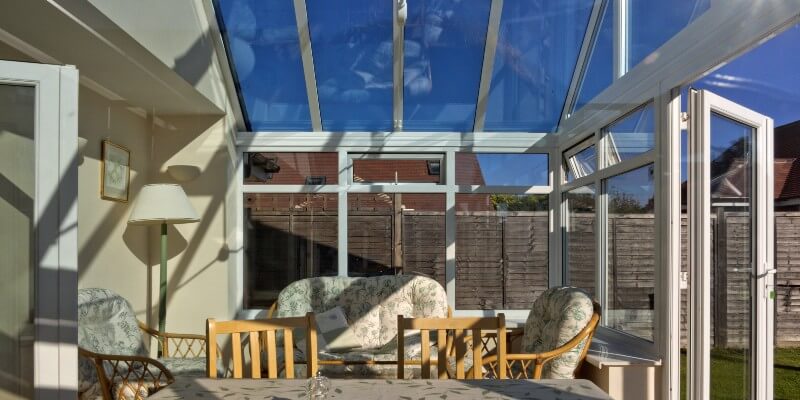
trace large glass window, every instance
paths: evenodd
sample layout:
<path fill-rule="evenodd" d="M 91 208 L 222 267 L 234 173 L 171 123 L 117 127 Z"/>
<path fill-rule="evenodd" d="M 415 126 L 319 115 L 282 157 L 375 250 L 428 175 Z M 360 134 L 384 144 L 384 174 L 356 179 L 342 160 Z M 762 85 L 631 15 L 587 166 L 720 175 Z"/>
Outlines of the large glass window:
<path fill-rule="evenodd" d="M 240 99 L 251 131 L 292 130 L 306 131 L 311 130 L 310 113 L 300 52 L 300 47 L 293 4 L 288 1 L 230 0 L 215 0 L 220 17 L 220 25 L 227 42 L 227 48 L 236 78 Z"/>
<path fill-rule="evenodd" d="M 652 102 L 628 115 L 606 128 L 606 134 L 605 138 L 606 150 L 607 166 L 615 164 L 651 150 L 655 148 L 655 136 L 653 108 Z"/>
<path fill-rule="evenodd" d="M 338 269 L 337 226 L 338 194 L 250 194 L 244 195 L 245 251 L 245 297 L 244 302 L 246 308 L 268 308 L 276 299 L 278 294 L 286 285 L 297 280 L 317 276 L 336 276 Z"/>
<path fill-rule="evenodd" d="M 452 1 L 426 0 L 408 1 L 408 18 L 405 25 L 404 66 L 403 129 L 427 131 L 472 131 L 484 53 L 490 4 L 490 0 Z"/>
<path fill-rule="evenodd" d="M 357 0 L 307 0 L 306 4 L 323 129 L 329 131 L 392 131 L 392 121 L 393 55 L 392 34 L 393 20 L 391 1 Z"/>
<path fill-rule="evenodd" d="M 414 273 L 434 278 L 444 285 L 445 247 L 445 196 L 441 194 L 389 193 L 351 194 L 348 197 L 348 276 L 367 276 L 406 273 Z"/>
<path fill-rule="evenodd" d="M 568 284 L 587 290 L 591 296 L 595 297 L 597 262 L 596 253 L 597 249 L 595 236 L 596 232 L 595 185 L 592 184 L 569 191 L 564 194 L 567 213 L 567 225 L 564 240 L 564 246 L 566 265 L 566 280 Z"/>
<path fill-rule="evenodd" d="M 456 184 L 462 185 L 513 186 L 547 186 L 549 182 L 548 154 L 512 154 L 490 153 L 456 153 Z"/>
<path fill-rule="evenodd" d="M 653 329 L 655 304 L 655 280 L 656 238 L 654 212 L 654 166 L 651 164 L 626 173 L 609 178 L 606 182 L 607 204 L 607 238 L 606 287 L 607 299 L 605 311 L 607 326 L 653 341 Z"/>
<path fill-rule="evenodd" d="M 36 225 L 34 213 L 38 203 L 54 201 L 41 193 L 37 193 L 37 157 L 36 144 L 41 137 L 37 137 L 37 88 L 33 86 L 20 86 L 3 83 L 0 87 L 0 222 L 0 273 L 3 277 L 0 286 L 0 300 L 3 308 L 0 317 L 0 397 L 12 399 L 35 398 L 34 385 L 34 365 L 41 366 L 34 354 L 35 344 L 47 340 L 48 335 L 39 336 L 36 331 L 35 316 L 40 314 L 36 309 L 36 271 L 60 273 L 45 266 L 39 268 L 36 256 L 36 246 L 37 230 L 39 235 L 51 229 Z M 58 282 L 56 276 L 42 277 L 46 283 Z"/>
<path fill-rule="evenodd" d="M 554 1 L 548 0 L 530 0 L 526 1 L 504 1 L 486 115 L 485 127 L 487 131 L 553 132 L 557 128 L 594 0 L 582 0 Z"/>
<path fill-rule="evenodd" d="M 456 308 L 461 309 L 527 309 L 548 285 L 548 248 L 549 220 L 547 195 L 479 194 L 456 194 L 456 235 L 457 239 L 456 254 Z"/>

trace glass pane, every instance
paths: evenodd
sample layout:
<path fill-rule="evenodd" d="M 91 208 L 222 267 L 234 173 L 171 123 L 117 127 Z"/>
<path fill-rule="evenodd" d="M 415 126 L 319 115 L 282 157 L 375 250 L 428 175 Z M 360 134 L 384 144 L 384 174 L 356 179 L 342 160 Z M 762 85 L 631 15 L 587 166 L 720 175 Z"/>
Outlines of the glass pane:
<path fill-rule="evenodd" d="M 251 131 L 294 130 L 307 131 L 311 130 L 310 115 L 293 4 L 289 1 L 232 0 L 215 0 L 220 17 L 220 23 L 237 80 L 237 86 Z"/>
<path fill-rule="evenodd" d="M 326 153 L 277 153 L 262 152 L 258 153 L 245 153 L 244 184 L 273 184 L 312 185 L 338 184 L 338 154 L 330 152 Z"/>
<path fill-rule="evenodd" d="M 712 112 L 710 121 L 711 135 L 711 209 L 713 242 L 711 298 L 712 322 L 711 337 L 711 396 L 716 399 L 750 399 L 750 377 L 752 317 L 751 309 L 752 299 L 751 273 L 753 266 L 751 250 L 753 233 L 751 228 L 753 201 L 750 191 L 754 183 L 752 179 L 754 134 L 753 128 Z"/>
<path fill-rule="evenodd" d="M 634 0 L 628 0 L 629 21 L 628 60 L 630 70 L 641 62 L 652 63 L 658 58 L 659 53 L 653 52 L 690 24 L 711 7 L 711 0 L 676 0 L 668 1 Z"/>
<path fill-rule="evenodd" d="M 594 40 L 590 53 L 588 63 L 581 79 L 580 87 L 573 106 L 573 111 L 579 110 L 612 83 L 614 78 L 613 63 L 613 7 L 612 0 L 606 0 L 598 31 L 595 33 Z"/>
<path fill-rule="evenodd" d="M 655 249 L 656 237 L 654 213 L 654 166 L 651 164 L 611 178 L 606 181 L 608 204 L 607 280 L 606 284 L 607 296 L 606 316 L 607 326 L 653 341 L 655 302 Z"/>
<path fill-rule="evenodd" d="M 348 194 L 348 276 L 367 276 L 412 273 L 431 277 L 445 285 L 445 196 L 441 194 L 428 194 L 372 193 L 370 194 Z"/>
<path fill-rule="evenodd" d="M 456 153 L 456 184 L 461 185 L 531 186 L 547 186 L 549 182 L 549 167 L 547 154 L 501 154 L 479 153 Z"/>
<path fill-rule="evenodd" d="M 0 304 L 4 305 L 0 316 L 0 334 L 3 339 L 0 343 L 0 397 L 21 398 L 33 398 L 34 293 L 35 267 L 33 233 L 34 226 L 35 166 L 34 134 L 35 130 L 35 88 L 27 86 L 0 85 L 0 222 L 0 273 L 4 277 L 0 282 Z"/>
<path fill-rule="evenodd" d="M 549 220 L 547 195 L 477 194 L 456 194 L 456 224 L 457 228 L 456 263 L 456 309 L 520 309 L 529 310 L 532 303 L 548 287 L 548 248 Z"/>
<path fill-rule="evenodd" d="M 442 157 L 432 157 L 428 159 L 419 158 L 415 159 L 353 159 L 353 183 L 440 183 L 442 171 Z"/>
<path fill-rule="evenodd" d="M 579 178 L 587 176 L 595 172 L 597 167 L 597 158 L 595 145 L 592 145 L 580 151 L 568 159 L 566 168 L 567 176 L 567 183 Z"/>
<path fill-rule="evenodd" d="M 327 131 L 392 131 L 393 50 L 392 45 L 392 3 L 388 1 L 360 0 L 306 0 L 307 11 L 323 129 Z"/>
<path fill-rule="evenodd" d="M 595 195 L 595 185 L 588 185 L 565 193 L 565 199 L 567 206 L 567 229 L 565 233 L 565 256 L 567 268 L 567 284 L 587 290 L 593 298 L 595 297 L 596 277 L 596 241 L 595 234 L 596 230 Z"/>
<path fill-rule="evenodd" d="M 611 125 L 606 130 L 607 134 L 606 139 L 606 152 L 607 162 L 609 166 L 634 157 L 653 149 L 655 145 L 654 122 L 653 107 L 651 103 L 637 110 Z"/>
<path fill-rule="evenodd" d="M 408 17 L 405 27 L 404 58 L 404 82 L 403 129 L 411 131 L 472 131 L 483 59 L 490 5 L 490 0 L 473 0 L 468 2 L 431 0 L 408 1 Z"/>
<path fill-rule="evenodd" d="M 606 88 L 611 85 L 614 79 L 614 6 L 616 1 L 627 1 L 628 11 L 627 31 L 628 29 L 627 58 L 628 64 L 621 67 L 620 74 L 624 74 L 641 62 L 652 63 L 658 59 L 659 54 L 656 50 L 710 8 L 710 0 L 686 0 L 664 1 L 636 0 L 606 0 L 598 31 L 595 36 L 589 58 L 573 108 L 573 112 L 579 110 Z"/>
<path fill-rule="evenodd" d="M 540 0 L 504 1 L 497 47 L 492 74 L 492 78 L 485 125 L 486 131 L 518 131 L 553 132 L 557 128 L 592 8 L 594 0 L 570 0 L 562 1 Z"/>
<path fill-rule="evenodd" d="M 279 292 L 289 283 L 309 277 L 337 275 L 338 194 L 256 194 L 244 195 L 245 243 L 245 308 L 267 308 L 275 301 Z"/>

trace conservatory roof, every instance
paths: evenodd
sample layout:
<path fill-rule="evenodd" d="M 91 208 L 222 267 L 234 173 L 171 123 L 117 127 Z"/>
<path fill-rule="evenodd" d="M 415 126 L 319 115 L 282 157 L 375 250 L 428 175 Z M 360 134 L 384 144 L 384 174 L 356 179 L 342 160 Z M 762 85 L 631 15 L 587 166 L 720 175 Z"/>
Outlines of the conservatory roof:
<path fill-rule="evenodd" d="M 214 0 L 215 7 L 248 131 L 365 131 L 369 132 L 420 131 L 472 132 L 476 131 L 555 132 L 566 115 L 587 103 L 628 69 L 614 63 L 613 0 L 469 0 Z M 635 65 L 709 7 L 709 0 L 679 0 L 677 5 L 630 8 L 628 64 Z"/>

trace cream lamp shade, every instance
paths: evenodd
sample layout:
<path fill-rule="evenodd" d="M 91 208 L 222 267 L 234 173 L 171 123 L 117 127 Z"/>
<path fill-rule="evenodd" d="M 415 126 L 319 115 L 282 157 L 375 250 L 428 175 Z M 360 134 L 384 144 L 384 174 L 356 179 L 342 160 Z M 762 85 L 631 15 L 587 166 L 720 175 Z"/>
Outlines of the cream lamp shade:
<path fill-rule="evenodd" d="M 138 195 L 127 223 L 136 225 L 167 224 L 175 224 L 190 223 L 199 221 L 199 217 L 184 191 L 178 184 L 150 184 L 144 186 Z"/>

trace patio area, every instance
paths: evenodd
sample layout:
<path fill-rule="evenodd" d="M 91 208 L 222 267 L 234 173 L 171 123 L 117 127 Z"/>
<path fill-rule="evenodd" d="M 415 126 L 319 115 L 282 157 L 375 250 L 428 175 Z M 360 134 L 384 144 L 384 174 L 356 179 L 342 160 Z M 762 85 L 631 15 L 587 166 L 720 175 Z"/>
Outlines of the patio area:
<path fill-rule="evenodd" d="M 319 388 L 331 398 L 793 399 L 800 383 L 800 173 L 800 1 L 628 0 L 245 0 L 127 1 L 6 0 L 8 11 L 0 15 L 0 222 L 0 300 L 9 310 L 0 317 L 0 398 L 302 398 Z"/>

